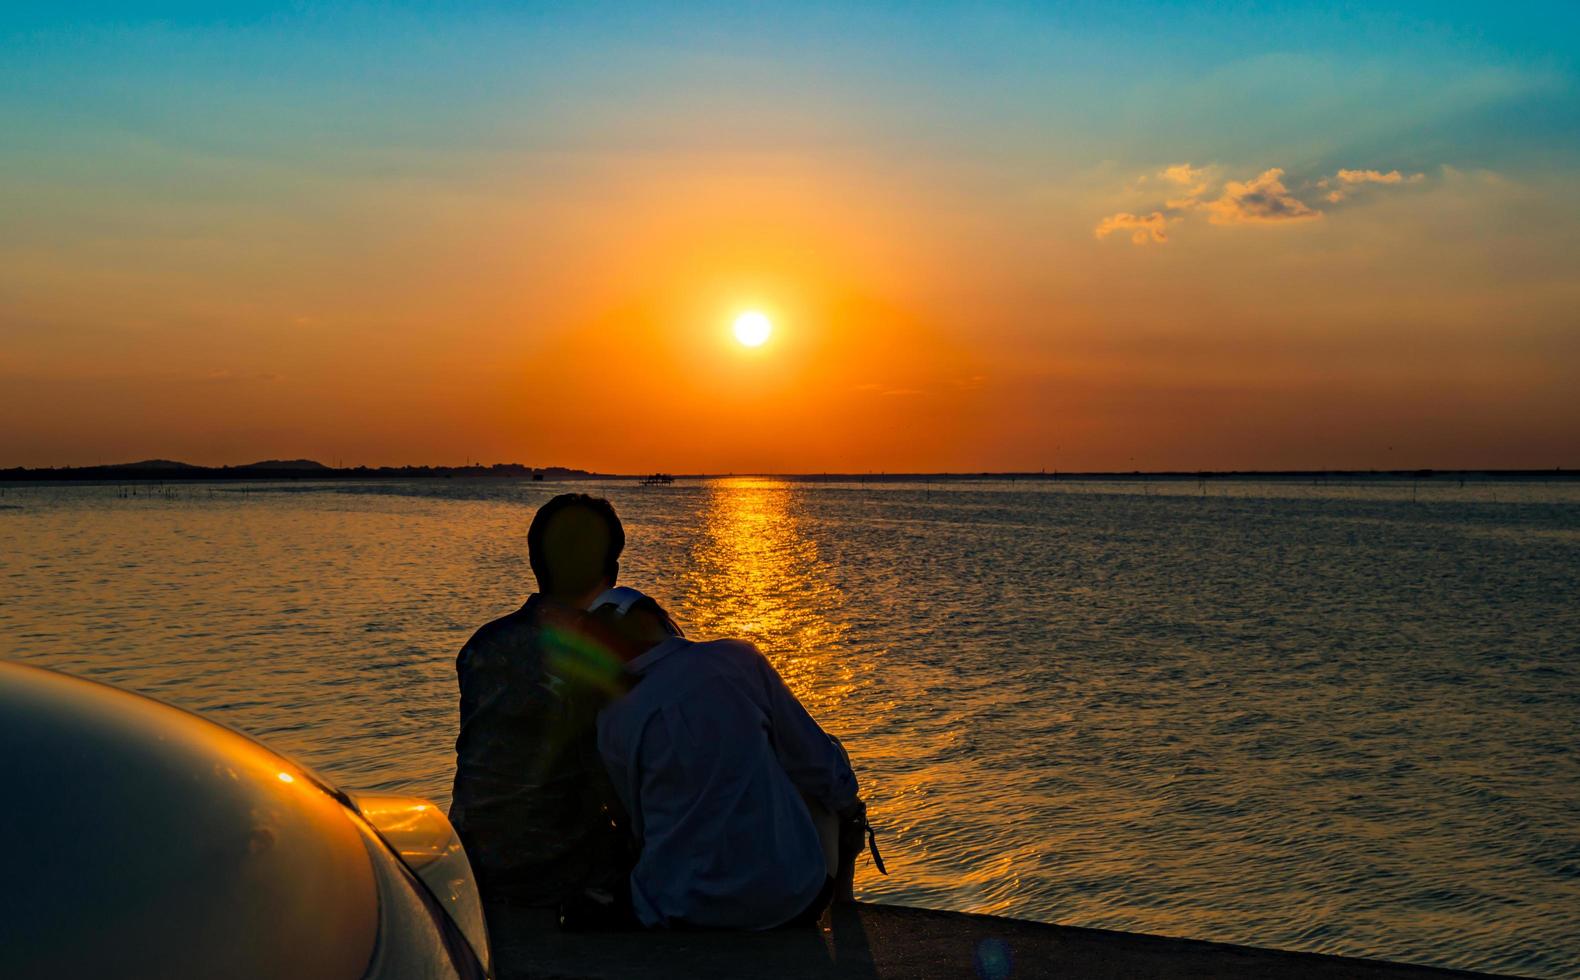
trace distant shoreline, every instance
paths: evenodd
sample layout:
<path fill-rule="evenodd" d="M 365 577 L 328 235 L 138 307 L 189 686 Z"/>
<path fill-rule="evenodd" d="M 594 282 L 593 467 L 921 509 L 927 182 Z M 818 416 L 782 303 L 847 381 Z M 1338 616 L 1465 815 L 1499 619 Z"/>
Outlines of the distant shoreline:
<path fill-rule="evenodd" d="M 514 463 L 464 466 L 330 467 L 308 461 L 277 465 L 264 463 L 241 466 L 205 467 L 158 461 L 152 463 L 66 467 L 0 469 L 0 483 L 113 483 L 333 481 L 439 479 L 503 479 L 536 482 L 603 481 L 642 481 L 648 475 L 603 473 L 560 467 L 535 468 Z M 750 473 L 673 474 L 677 482 L 749 477 L 817 483 L 1085 482 L 1155 481 L 1160 482 L 1202 481 L 1344 482 L 1451 481 L 1580 481 L 1580 469 L 1347 470 L 1059 471 L 762 474 Z"/>

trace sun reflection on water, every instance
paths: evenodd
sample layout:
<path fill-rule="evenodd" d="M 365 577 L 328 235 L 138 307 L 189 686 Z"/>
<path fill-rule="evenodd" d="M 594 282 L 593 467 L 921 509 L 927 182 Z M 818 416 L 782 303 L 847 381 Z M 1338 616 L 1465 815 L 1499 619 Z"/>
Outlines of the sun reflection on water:
<path fill-rule="evenodd" d="M 854 672 L 842 644 L 849 625 L 844 613 L 845 597 L 831 579 L 814 541 L 802 531 L 795 497 L 786 483 L 771 480 L 739 479 L 710 484 L 703 510 L 703 527 L 686 568 L 686 598 L 681 602 L 680 619 L 689 636 L 698 639 L 732 637 L 750 640 L 769 658 L 791 689 L 813 713 L 839 705 L 853 688 Z"/>

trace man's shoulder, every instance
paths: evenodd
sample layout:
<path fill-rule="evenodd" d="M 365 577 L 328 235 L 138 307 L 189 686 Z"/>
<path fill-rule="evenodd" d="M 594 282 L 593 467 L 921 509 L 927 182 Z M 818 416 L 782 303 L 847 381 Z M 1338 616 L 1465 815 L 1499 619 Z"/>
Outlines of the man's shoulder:
<path fill-rule="evenodd" d="M 477 629 L 469 642 L 487 642 L 493 640 L 508 639 L 527 634 L 538 628 L 539 620 L 532 603 L 528 604 L 484 624 Z"/>
<path fill-rule="evenodd" d="M 531 601 L 517 610 L 486 623 L 475 631 L 463 647 L 459 659 L 461 665 L 486 661 L 496 657 L 510 655 L 534 644 L 541 631 L 541 621 Z"/>

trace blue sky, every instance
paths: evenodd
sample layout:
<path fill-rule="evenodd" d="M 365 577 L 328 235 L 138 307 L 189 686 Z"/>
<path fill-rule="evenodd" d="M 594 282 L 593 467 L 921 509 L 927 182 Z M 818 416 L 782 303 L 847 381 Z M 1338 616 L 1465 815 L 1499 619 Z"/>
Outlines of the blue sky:
<path fill-rule="evenodd" d="M 142 406 L 168 377 L 265 377 L 317 391 L 353 348 L 352 329 L 281 340 L 276 323 L 378 324 L 393 352 L 377 393 L 342 409 L 374 428 L 380 403 L 410 389 L 448 330 L 531 357 L 625 303 L 651 312 L 665 288 L 629 274 L 633 261 L 655 269 L 690 247 L 715 255 L 720 277 L 784 283 L 795 276 L 763 256 L 842 256 L 808 292 L 857 294 L 938 340 L 929 364 L 971 349 L 994 397 L 974 418 L 1015 419 L 1075 372 L 1110 379 L 1059 410 L 1094 432 L 1131 425 L 1127 397 L 1168 412 L 1172 392 L 1209 390 L 1232 402 L 1320 362 L 1334 391 L 1361 392 L 1410 427 L 1415 395 L 1438 384 L 1486 392 L 1463 419 L 1467 459 L 1538 460 L 1580 449 L 1552 408 L 1571 377 L 1550 367 L 1575 353 L 1573 251 L 1580 246 L 1580 104 L 1576 84 L 1580 4 L 886 4 L 244 5 L 8 4 L 0 19 L 0 329 L 0 371 L 35 398 L 101 376 L 109 403 Z M 227 453 L 239 418 L 280 454 L 300 455 L 315 436 L 307 417 L 273 426 L 253 422 L 272 395 L 243 396 L 200 437 L 164 439 L 179 406 L 158 415 L 166 453 Z M 64 441 L 96 456 L 142 437 L 89 414 L 0 443 L 0 458 L 30 459 Z M 1011 465 L 1015 446 L 1069 441 L 1005 421 L 986 459 L 958 457 L 959 465 Z M 1235 463 L 1278 458 L 1301 438 L 1293 423 Z M 500 405 L 482 405 L 409 452 L 432 452 Z M 1375 367 L 1404 353 L 1439 367 L 1379 380 Z M 930 381 L 899 378 L 855 385 L 922 392 Z M 511 294 L 511 278 L 546 284 L 528 300 Z M 1134 433 L 1145 453 L 1180 436 Z M 1338 447 L 1361 425 L 1359 416 L 1325 436 Z M 1513 442 L 1497 426 L 1535 418 Z M 422 418 L 437 392 L 409 396 Z M 790 468 L 833 463 L 801 453 Z M 483 447 L 513 451 L 505 434 Z"/>

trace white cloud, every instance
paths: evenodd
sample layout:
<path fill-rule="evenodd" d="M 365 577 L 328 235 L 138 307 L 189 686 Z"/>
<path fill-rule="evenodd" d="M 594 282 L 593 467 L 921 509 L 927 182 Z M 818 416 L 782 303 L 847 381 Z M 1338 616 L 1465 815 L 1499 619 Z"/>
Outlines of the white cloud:
<path fill-rule="evenodd" d="M 1282 182 L 1284 171 L 1280 168 L 1270 168 L 1254 179 L 1247 181 L 1227 181 L 1219 199 L 1204 204 L 1203 208 L 1209 212 L 1209 220 L 1215 224 L 1265 223 L 1314 219 L 1321 216 L 1321 212 L 1312 208 L 1294 196 Z"/>
<path fill-rule="evenodd" d="M 1190 162 L 1170 165 L 1160 172 L 1160 176 L 1174 183 L 1182 185 L 1189 185 L 1199 183 L 1206 174 L 1206 169 L 1192 167 Z"/>
<path fill-rule="evenodd" d="M 1166 197 L 1162 205 L 1153 204 L 1149 209 L 1117 212 L 1101 219 L 1093 231 L 1099 240 L 1119 231 L 1128 234 L 1134 244 L 1167 243 L 1167 225 L 1187 219 L 1193 213 L 1205 213 L 1210 224 L 1221 225 L 1290 223 L 1319 219 L 1325 214 L 1321 207 L 1302 198 L 1320 192 L 1327 203 L 1336 204 L 1368 188 L 1396 187 L 1426 180 L 1423 173 L 1407 174 L 1398 170 L 1342 168 L 1328 178 L 1293 181 L 1301 194 L 1286 186 L 1284 168 L 1272 167 L 1247 180 L 1226 180 L 1218 187 L 1220 169 L 1212 165 L 1197 167 L 1187 162 L 1170 165 L 1149 176 L 1155 178 L 1154 186 L 1183 189 L 1178 196 Z M 1138 193 L 1149 178 L 1143 176 L 1130 186 L 1130 194 Z"/>
<path fill-rule="evenodd" d="M 1318 187 L 1331 188 L 1325 198 L 1332 203 L 1338 203 L 1355 192 L 1361 185 L 1397 185 L 1405 183 L 1415 183 L 1424 179 L 1425 174 L 1419 173 L 1406 176 L 1396 169 L 1385 173 L 1375 169 L 1340 169 L 1333 177 L 1324 179 L 1318 182 Z"/>
<path fill-rule="evenodd" d="M 1174 185 L 1185 188 L 1183 196 L 1169 199 L 1165 202 L 1167 208 L 1174 210 L 1182 210 L 1194 207 L 1210 185 L 1207 167 L 1192 167 L 1189 162 L 1168 166 L 1157 175 L 1161 178 Z"/>
<path fill-rule="evenodd" d="M 1115 232 L 1129 232 L 1133 244 L 1144 245 L 1150 242 L 1163 243 L 1167 241 L 1166 227 L 1167 219 L 1161 211 L 1155 211 L 1148 215 L 1138 215 L 1126 212 L 1117 213 L 1102 219 L 1094 230 L 1095 237 L 1102 239 Z"/>

